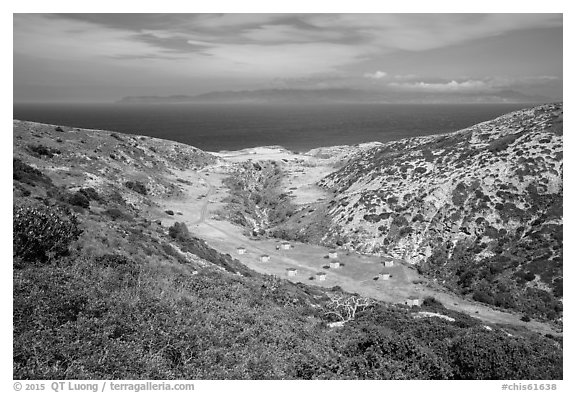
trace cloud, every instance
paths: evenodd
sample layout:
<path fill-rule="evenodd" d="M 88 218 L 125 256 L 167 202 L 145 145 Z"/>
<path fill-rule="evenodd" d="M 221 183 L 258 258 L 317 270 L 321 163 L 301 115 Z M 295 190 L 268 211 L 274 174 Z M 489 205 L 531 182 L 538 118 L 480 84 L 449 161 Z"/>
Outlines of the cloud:
<path fill-rule="evenodd" d="M 367 56 L 388 51 L 423 51 L 458 44 L 477 39 L 496 36 L 519 30 L 562 26 L 562 14 L 68 14 L 60 14 L 49 18 L 99 26 L 120 31 L 143 32 L 153 29 L 159 38 L 171 39 L 176 36 L 181 38 L 187 36 L 190 40 L 216 44 L 261 45 L 297 43 L 311 44 L 326 43 L 340 44 L 359 49 Z M 162 41 L 157 45 L 162 48 Z"/>
<path fill-rule="evenodd" d="M 384 78 L 388 75 L 386 72 L 378 70 L 379 71 L 377 71 L 373 73 L 365 73 L 364 76 L 365 78 L 376 79 L 380 79 Z"/>
<path fill-rule="evenodd" d="M 325 31 L 306 30 L 293 25 L 280 25 L 263 25 L 248 29 L 242 32 L 241 36 L 247 40 L 266 44 L 267 43 L 282 43 L 313 42 L 324 41 L 334 36 L 333 32 Z"/>
<path fill-rule="evenodd" d="M 109 80 L 115 85 L 137 86 L 174 84 L 209 90 L 226 86 L 250 89 L 279 80 L 287 84 L 380 89 L 389 88 L 398 91 L 478 91 L 509 86 L 541 86 L 561 92 L 561 60 L 549 55 L 550 62 L 524 61 L 527 66 L 518 72 L 514 59 L 502 59 L 501 48 L 491 51 L 494 40 L 479 41 L 480 47 L 487 48 L 477 63 L 474 58 L 460 62 L 458 45 L 488 37 L 497 37 L 514 31 L 562 28 L 562 14 L 251 14 L 14 14 L 14 61 L 21 65 L 14 70 L 14 81 L 21 84 L 28 81 L 63 83 L 74 77 L 74 84 L 86 79 L 96 85 Z M 524 80 L 509 77 L 495 78 L 497 74 L 508 75 L 522 72 L 526 75 L 539 73 L 553 76 L 525 76 Z M 536 57 L 542 50 L 537 41 L 530 50 Z M 552 38 L 544 42 L 557 42 L 559 29 L 555 29 Z M 434 49 L 449 47 L 446 58 Z M 384 64 L 387 71 L 377 69 Z"/>
<path fill-rule="evenodd" d="M 487 93 L 508 90 L 514 90 L 527 91 L 533 94 L 537 94 L 540 89 L 553 87 L 557 85 L 561 86 L 562 80 L 556 76 L 540 75 L 535 76 L 527 76 L 509 77 L 496 76 L 486 77 L 482 79 L 466 79 L 464 78 L 446 81 L 416 80 L 405 82 L 390 82 L 386 86 L 394 90 L 401 91 L 447 93 Z"/>
<path fill-rule="evenodd" d="M 265 46 L 253 44 L 241 45 L 217 45 L 205 51 L 205 52 L 222 61 L 232 65 L 238 70 L 249 70 L 253 73 L 270 76 L 301 76 L 322 73 L 334 72 L 340 66 L 356 63 L 362 54 L 359 50 L 342 45 L 326 43 L 305 43 L 295 44 L 288 44 L 266 45 Z"/>
<path fill-rule="evenodd" d="M 364 45 L 372 45 L 393 50 L 422 51 L 458 44 L 477 39 L 501 35 L 509 32 L 527 29 L 555 27 L 562 27 L 562 14 L 340 14 L 331 15 L 313 15 L 308 18 L 308 22 L 320 28 L 327 29 L 338 29 L 342 31 L 353 31 L 364 36 Z"/>
<path fill-rule="evenodd" d="M 492 89 L 492 86 L 483 81 L 477 80 L 468 80 L 460 82 L 453 80 L 446 83 L 430 83 L 419 81 L 421 82 L 407 83 L 399 83 L 393 82 L 389 84 L 389 86 L 406 90 L 413 90 L 435 92 L 446 92 L 469 91 L 486 91 Z"/>

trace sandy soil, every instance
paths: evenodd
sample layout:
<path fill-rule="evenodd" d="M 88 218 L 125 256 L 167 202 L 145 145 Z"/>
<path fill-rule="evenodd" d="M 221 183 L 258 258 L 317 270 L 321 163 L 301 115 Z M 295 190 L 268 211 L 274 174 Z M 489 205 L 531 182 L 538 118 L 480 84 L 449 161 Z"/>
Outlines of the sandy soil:
<path fill-rule="evenodd" d="M 404 303 L 409 296 L 425 297 L 433 296 L 448 308 L 466 313 L 482 320 L 488 324 L 506 324 L 524 327 L 543 333 L 558 334 L 549 325 L 535 321 L 521 322 L 520 315 L 500 311 L 458 297 L 439 288 L 433 289 L 425 278 L 419 275 L 414 267 L 397 259 L 394 267 L 384 269 L 380 258 L 339 250 L 338 260 L 344 265 L 337 269 L 329 268 L 328 248 L 293 242 L 291 250 L 278 250 L 281 241 L 274 239 L 253 240 L 244 235 L 242 228 L 225 221 L 215 220 L 215 212 L 224 207 L 223 199 L 227 194 L 222 182 L 231 166 L 227 162 L 239 162 L 247 160 L 282 160 L 288 173 L 284 185 L 293 192 L 295 203 L 310 203 L 326 196 L 325 192 L 315 188 L 314 182 L 334 169 L 334 162 L 330 159 L 326 160 L 294 154 L 280 148 L 258 148 L 235 152 L 223 152 L 218 154 L 223 162 L 196 172 L 191 170 L 175 173 L 175 177 L 190 181 L 190 185 L 181 184 L 185 197 L 158 201 L 164 209 L 170 209 L 183 214 L 162 217 L 163 225 L 170 226 L 176 220 L 185 222 L 193 234 L 203 239 L 211 246 L 223 253 L 232 255 L 247 266 L 258 272 L 275 275 L 294 281 L 326 287 L 340 286 L 347 291 L 389 302 Z M 383 270 L 388 270 L 392 276 L 389 280 L 380 280 L 377 274 Z M 318 272 L 326 272 L 326 281 L 320 281 L 315 278 Z M 287 268 L 297 268 L 297 274 L 293 277 L 287 275 Z M 271 258 L 269 262 L 261 262 L 258 257 L 267 253 Z M 243 256 L 237 253 L 237 247 L 245 247 L 247 251 Z"/>

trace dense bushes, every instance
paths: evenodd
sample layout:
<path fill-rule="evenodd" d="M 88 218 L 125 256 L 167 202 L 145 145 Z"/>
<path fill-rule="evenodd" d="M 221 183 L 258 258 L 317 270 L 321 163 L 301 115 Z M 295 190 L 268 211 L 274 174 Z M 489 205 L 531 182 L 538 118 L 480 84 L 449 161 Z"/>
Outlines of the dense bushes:
<path fill-rule="evenodd" d="M 322 294 L 272 277 L 243 277 L 209 269 L 194 275 L 185 267 L 177 270 L 139 269 L 134 260 L 118 254 L 106 254 L 93 258 L 80 258 L 73 269 L 44 265 L 15 271 L 14 290 L 14 379 L 384 379 L 562 379 L 561 347 L 552 339 L 536 336 L 508 338 L 502 331 L 485 331 L 479 322 L 459 324 L 462 315 L 455 313 L 457 324 L 434 318 L 417 319 L 405 308 L 379 304 L 359 314 L 358 318 L 339 328 L 329 329 L 316 309 L 324 306 L 316 301 Z"/>
<path fill-rule="evenodd" d="M 35 186 L 39 184 L 45 186 L 52 186 L 52 180 L 37 169 L 30 166 L 30 165 L 23 163 L 19 158 L 13 158 L 13 179 L 22 183 L 29 184 L 27 185 Z"/>
<path fill-rule="evenodd" d="M 66 254 L 71 243 L 77 239 L 82 232 L 79 228 L 76 217 L 62 208 L 54 206 L 47 206 L 38 204 L 33 206 L 14 206 L 13 213 L 13 250 L 15 256 L 27 262 L 45 262 Z"/>
<path fill-rule="evenodd" d="M 555 320 L 562 316 L 562 304 L 558 297 L 563 293 L 554 289 L 561 284 L 556 275 L 561 269 L 561 263 L 556 264 L 548 259 L 547 254 L 542 254 L 543 248 L 533 239 L 526 243 L 524 239 L 519 242 L 512 241 L 492 228 L 498 240 L 494 256 L 479 259 L 474 257 L 478 253 L 477 243 L 458 242 L 454 248 L 438 245 L 430 258 L 417 267 L 420 273 L 443 280 L 449 288 L 464 296 L 471 296 L 473 300 L 499 307 L 516 310 L 533 318 L 548 320 Z M 540 281 L 552 287 L 552 294 L 542 289 L 532 288 L 525 284 L 535 280 L 537 275 Z M 532 259 L 535 253 L 542 256 L 542 260 Z M 547 242 L 545 251 L 550 246 Z M 446 253 L 451 248 L 451 254 Z"/>
<path fill-rule="evenodd" d="M 450 354 L 460 379 L 562 379 L 561 365 L 562 361 L 558 356 L 555 346 L 550 342 L 542 341 L 537 345 L 529 340 L 516 338 L 510 338 L 479 330 L 471 330 L 456 338 L 452 344 Z"/>

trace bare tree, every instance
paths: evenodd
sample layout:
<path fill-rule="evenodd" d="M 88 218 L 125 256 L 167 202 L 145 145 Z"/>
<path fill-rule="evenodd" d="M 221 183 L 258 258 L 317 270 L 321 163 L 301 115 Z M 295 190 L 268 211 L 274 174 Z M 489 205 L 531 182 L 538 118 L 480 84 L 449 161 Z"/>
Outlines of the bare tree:
<path fill-rule="evenodd" d="M 332 295 L 330 301 L 326 307 L 325 315 L 335 315 L 343 322 L 353 321 L 358 311 L 363 311 L 367 308 L 373 305 L 375 301 L 369 298 L 355 296 L 341 295 Z"/>

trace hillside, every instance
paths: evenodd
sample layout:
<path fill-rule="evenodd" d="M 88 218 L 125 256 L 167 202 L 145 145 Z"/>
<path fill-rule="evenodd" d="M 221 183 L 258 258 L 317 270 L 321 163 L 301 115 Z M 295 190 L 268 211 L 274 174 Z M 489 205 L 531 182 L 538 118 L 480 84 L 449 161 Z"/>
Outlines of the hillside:
<path fill-rule="evenodd" d="M 552 320 L 561 319 L 562 277 L 562 207 L 563 185 L 562 104 L 552 104 L 508 114 L 454 133 L 389 142 L 361 153 L 343 167 L 321 180 L 318 184 L 335 194 L 325 212 L 331 224 L 322 241 L 362 252 L 398 257 L 416 265 L 421 272 L 462 294 L 495 306 L 519 310 L 529 315 Z"/>
<path fill-rule="evenodd" d="M 225 189 L 210 184 L 218 167 L 224 175 L 240 168 L 234 162 L 179 143 L 144 137 L 26 122 L 14 121 L 13 211 L 14 249 L 13 378 L 18 379 L 562 379 L 562 338 L 535 333 L 518 326 L 490 324 L 449 309 L 428 297 L 421 308 L 390 304 L 343 292 L 340 288 L 298 284 L 274 275 L 258 273 L 203 240 L 216 222 L 205 209 L 216 193 L 225 193 Z M 354 317 L 344 322 L 337 315 L 346 315 L 346 304 L 363 301 Z"/>

